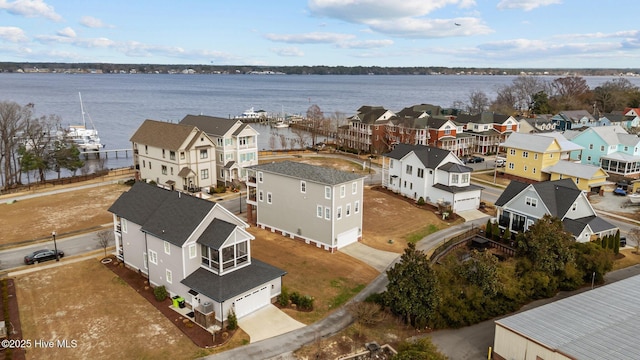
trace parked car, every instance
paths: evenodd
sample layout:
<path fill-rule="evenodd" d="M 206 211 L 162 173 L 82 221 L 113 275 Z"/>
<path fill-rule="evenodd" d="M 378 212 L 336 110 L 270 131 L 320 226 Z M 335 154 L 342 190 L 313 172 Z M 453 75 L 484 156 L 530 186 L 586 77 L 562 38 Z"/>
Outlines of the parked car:
<path fill-rule="evenodd" d="M 29 265 L 56 259 L 55 251 L 48 249 L 41 249 L 34 252 L 25 256 L 24 259 L 25 264 Z M 64 252 L 58 249 L 58 255 L 60 259 L 64 256 Z"/>
<path fill-rule="evenodd" d="M 627 194 L 625 190 L 621 187 L 618 187 L 613 191 L 614 195 L 622 196 L 626 196 Z"/>
<path fill-rule="evenodd" d="M 626 237 L 620 237 L 620 247 L 625 247 L 627 245 L 627 241 Z"/>
<path fill-rule="evenodd" d="M 484 158 L 477 156 L 476 156 L 468 159 L 468 163 L 479 163 L 484 161 Z"/>
<path fill-rule="evenodd" d="M 504 167 L 505 165 L 505 160 L 503 159 L 496 159 L 496 166 L 499 167 Z"/>

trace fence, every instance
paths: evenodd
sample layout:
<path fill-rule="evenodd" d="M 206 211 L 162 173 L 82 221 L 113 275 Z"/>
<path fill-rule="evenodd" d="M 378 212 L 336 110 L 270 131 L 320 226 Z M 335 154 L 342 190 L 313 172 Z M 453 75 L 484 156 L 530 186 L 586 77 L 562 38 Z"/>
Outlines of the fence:
<path fill-rule="evenodd" d="M 472 227 L 471 229 L 445 240 L 442 245 L 435 249 L 429 260 L 433 264 L 439 261 L 443 257 L 450 252 L 461 247 L 468 246 L 476 236 L 486 240 L 489 247 L 497 249 L 506 255 L 510 256 L 514 256 L 516 252 L 514 248 L 493 240 L 483 237 L 484 232 L 481 228 L 477 227 L 476 228 Z"/>

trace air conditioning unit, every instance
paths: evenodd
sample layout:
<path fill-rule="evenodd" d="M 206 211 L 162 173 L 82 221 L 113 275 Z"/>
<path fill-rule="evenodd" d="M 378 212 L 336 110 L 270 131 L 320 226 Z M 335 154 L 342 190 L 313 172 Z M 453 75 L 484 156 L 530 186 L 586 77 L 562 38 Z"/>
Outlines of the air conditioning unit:
<path fill-rule="evenodd" d="M 214 306 L 212 302 L 206 301 L 208 302 L 203 302 L 202 306 L 203 308 L 203 313 L 206 314 L 210 313 L 214 311 Z"/>

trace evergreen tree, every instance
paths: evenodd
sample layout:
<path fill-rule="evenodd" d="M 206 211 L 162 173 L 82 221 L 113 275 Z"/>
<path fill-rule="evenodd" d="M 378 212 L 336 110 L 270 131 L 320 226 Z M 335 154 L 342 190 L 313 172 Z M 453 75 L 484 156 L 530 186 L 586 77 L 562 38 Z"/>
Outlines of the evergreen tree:
<path fill-rule="evenodd" d="M 386 272 L 389 282 L 387 289 L 383 294 L 384 303 L 396 314 L 401 316 L 406 323 L 418 328 L 428 324 L 437 308 L 440 299 L 438 278 L 431 267 L 424 252 L 416 249 L 414 243 L 409 243 L 402 256 L 400 262 Z"/>

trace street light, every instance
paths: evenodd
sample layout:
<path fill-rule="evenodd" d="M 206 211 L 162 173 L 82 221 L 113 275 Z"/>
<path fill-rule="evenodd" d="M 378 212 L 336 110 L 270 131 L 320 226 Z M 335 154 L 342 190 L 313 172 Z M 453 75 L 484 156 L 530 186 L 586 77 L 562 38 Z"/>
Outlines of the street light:
<path fill-rule="evenodd" d="M 56 237 L 56 231 L 53 231 L 52 234 L 54 245 L 55 257 L 56 255 L 56 261 L 59 261 L 59 257 L 57 248 Z"/>

